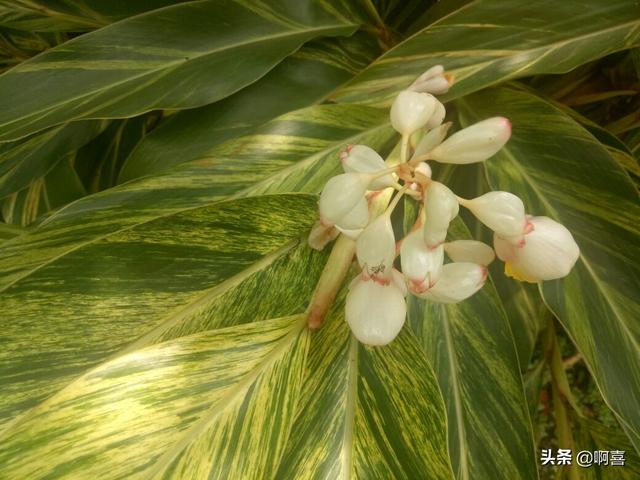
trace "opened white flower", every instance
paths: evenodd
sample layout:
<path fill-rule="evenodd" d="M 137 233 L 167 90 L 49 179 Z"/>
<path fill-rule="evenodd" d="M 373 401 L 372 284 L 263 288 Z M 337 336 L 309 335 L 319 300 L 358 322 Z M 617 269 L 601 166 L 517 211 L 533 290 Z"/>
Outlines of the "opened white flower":
<path fill-rule="evenodd" d="M 444 259 L 444 250 L 442 244 L 433 248 L 429 248 L 425 243 L 423 235 L 420 230 L 416 230 L 407 235 L 402 241 L 401 250 L 401 260 L 402 272 L 407 279 L 409 284 L 409 290 L 413 293 L 421 293 L 434 286 L 442 271 Z"/>
<path fill-rule="evenodd" d="M 495 258 L 494 250 L 488 245 L 482 242 L 474 240 L 455 240 L 455 241 L 444 243 L 444 250 L 453 262 L 468 262 L 486 266 L 493 262 Z"/>
<path fill-rule="evenodd" d="M 364 272 L 367 276 L 380 283 L 389 283 L 392 272 L 392 267 L 395 256 L 395 239 L 390 217 L 386 213 L 378 217 L 369 224 L 363 231 L 358 238 L 356 245 L 356 250 L 358 261 Z"/>
<path fill-rule="evenodd" d="M 436 95 L 444 94 L 448 91 L 451 85 L 450 79 L 445 74 L 443 65 L 437 65 L 430 68 L 416 79 L 410 87 L 413 91 L 430 93 Z"/>
<path fill-rule="evenodd" d="M 361 342 L 367 345 L 378 346 L 386 345 L 398 335 L 404 324 L 406 315 L 406 304 L 403 292 L 395 283 L 381 284 L 371 280 L 366 280 L 359 277 L 351 284 L 346 300 L 345 316 L 353 334 Z"/>
<path fill-rule="evenodd" d="M 387 167 L 382 157 L 376 151 L 369 147 L 364 145 L 349 145 L 344 151 L 340 153 L 340 157 L 344 171 L 348 173 L 352 172 L 361 173 L 374 173 L 386 169 Z M 386 175 L 372 180 L 368 188 L 372 190 L 380 190 L 388 187 L 392 187 L 396 182 L 392 173 Z"/>
<path fill-rule="evenodd" d="M 446 186 L 438 182 L 432 182 L 426 190 L 424 201 L 424 210 L 426 217 L 423 233 L 425 242 L 428 247 L 433 248 L 440 244 L 445 240 L 449 224 L 458 214 L 459 206 L 456 195 Z"/>
<path fill-rule="evenodd" d="M 435 111 L 436 105 L 436 100 L 432 95 L 408 90 L 403 90 L 396 98 L 391 108 L 390 117 L 393 128 L 400 133 L 407 136 L 425 126 Z"/>
<path fill-rule="evenodd" d="M 487 270 L 484 266 L 466 262 L 445 264 L 439 279 L 433 287 L 423 293 L 416 295 L 436 303 L 445 303 L 443 304 L 457 303 L 470 297 L 483 287 L 487 277 Z"/>
<path fill-rule="evenodd" d="M 509 120 L 503 117 L 493 117 L 474 124 L 455 133 L 430 152 L 430 158 L 439 162 L 458 164 L 466 164 L 484 161 L 499 151 L 511 136 L 511 124 Z"/>
<path fill-rule="evenodd" d="M 525 208 L 521 199 L 515 195 L 511 193 L 503 191 L 492 191 L 470 200 L 460 200 L 460 203 L 467 208 L 484 224 L 501 237 L 507 238 L 515 244 L 519 243 L 528 227 L 528 223 L 526 219 Z"/>
<path fill-rule="evenodd" d="M 579 248 L 569 230 L 561 224 L 545 216 L 537 216 L 528 219 L 532 227 L 531 231 L 524 236 L 524 245 L 518 247 L 498 235 L 494 235 L 494 247 L 499 258 L 505 262 L 505 274 L 521 281 L 534 282 L 562 278 L 569 274 L 580 254 Z"/>

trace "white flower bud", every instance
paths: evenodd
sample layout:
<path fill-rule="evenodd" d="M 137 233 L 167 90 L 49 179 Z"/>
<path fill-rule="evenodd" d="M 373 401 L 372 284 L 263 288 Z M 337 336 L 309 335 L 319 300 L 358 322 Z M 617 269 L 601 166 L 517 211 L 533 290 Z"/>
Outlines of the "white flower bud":
<path fill-rule="evenodd" d="M 414 91 L 430 93 L 436 95 L 447 93 L 450 87 L 450 83 L 444 74 L 444 69 L 442 65 L 437 65 L 429 69 L 417 78 L 411 86 L 410 89 Z"/>
<path fill-rule="evenodd" d="M 356 252 L 359 264 L 367 275 L 375 280 L 384 282 L 389 280 L 392 273 L 392 268 L 395 257 L 395 239 L 391 222 L 389 215 L 383 214 L 378 217 L 369 224 L 359 236 L 356 245 Z"/>
<path fill-rule="evenodd" d="M 370 175 L 359 173 L 345 173 L 334 177 L 329 180 L 322 191 L 319 203 L 319 207 L 321 220 L 325 225 L 330 226 L 336 224 L 340 224 L 343 219 L 354 210 L 363 199 L 371 179 Z M 344 228 L 350 228 L 345 225 Z"/>
<path fill-rule="evenodd" d="M 436 99 L 436 105 L 433 113 L 430 118 L 425 127 L 430 130 L 435 128 L 441 125 L 446 115 L 446 110 L 443 104 Z"/>
<path fill-rule="evenodd" d="M 428 178 L 431 178 L 432 174 L 432 170 L 428 163 L 424 162 L 420 162 L 415 168 L 415 172 L 423 175 Z"/>
<path fill-rule="evenodd" d="M 356 205 L 353 210 L 346 215 L 340 220 L 340 224 L 335 224 L 335 228 L 340 232 L 349 238 L 356 240 L 357 238 L 369 222 L 369 212 L 367 200 L 363 197 Z"/>
<path fill-rule="evenodd" d="M 308 245 L 312 248 L 320 251 L 330 242 L 338 236 L 340 232 L 335 227 L 323 225 L 321 221 L 319 220 L 314 223 L 308 238 Z"/>
<path fill-rule="evenodd" d="M 524 234 L 527 224 L 524 204 L 520 198 L 510 192 L 498 191 L 492 191 L 470 200 L 463 201 L 462 205 L 467 208 L 484 224 L 500 236 L 505 237 L 520 237 Z"/>
<path fill-rule="evenodd" d="M 430 94 L 414 92 L 415 91 L 403 90 L 396 98 L 391 108 L 390 116 L 392 125 L 394 129 L 403 135 L 409 135 L 415 131 L 425 126 L 434 112 L 436 105 L 436 99 Z"/>
<path fill-rule="evenodd" d="M 405 237 L 402 242 L 401 249 L 401 261 L 402 271 L 409 283 L 409 288 L 411 292 L 418 293 L 424 292 L 433 286 L 439 278 L 443 267 L 444 255 L 443 245 L 431 249 L 425 244 L 422 232 L 420 230 L 416 230 Z"/>
<path fill-rule="evenodd" d="M 455 133 L 431 151 L 430 158 L 439 162 L 458 164 L 466 164 L 484 161 L 500 150 L 511 136 L 511 123 L 505 117 L 493 117 L 477 123 Z"/>
<path fill-rule="evenodd" d="M 532 230 L 524 236 L 524 245 L 520 247 L 515 246 L 510 242 L 494 234 L 494 247 L 499 258 L 505 262 L 505 271 L 507 275 L 522 281 L 534 282 L 562 278 L 569 274 L 580 254 L 579 248 L 569 230 L 561 224 L 545 216 L 529 217 Z"/>
<path fill-rule="evenodd" d="M 450 121 L 431 130 L 425 135 L 422 138 L 416 147 L 412 159 L 417 158 L 428 153 L 437 146 L 440 145 L 445 138 L 452 124 Z"/>
<path fill-rule="evenodd" d="M 406 316 L 406 303 L 402 291 L 392 282 L 386 285 L 382 285 L 372 280 L 359 279 L 353 282 L 346 299 L 345 316 L 354 336 L 361 342 L 368 345 L 379 346 L 388 344 L 398 335 L 404 324 Z"/>
<path fill-rule="evenodd" d="M 477 292 L 485 283 L 487 276 L 487 271 L 486 267 L 472 263 L 464 262 L 459 263 L 450 263 L 445 265 L 439 279 L 433 287 L 425 292 L 418 295 L 421 298 L 427 299 L 433 302 L 446 304 L 457 303 L 468 298 Z"/>
<path fill-rule="evenodd" d="M 340 157 L 344 171 L 348 173 L 352 172 L 361 173 L 374 173 L 387 168 L 383 159 L 376 151 L 365 145 L 349 145 L 344 151 L 340 153 Z M 371 182 L 368 188 L 372 190 L 380 190 L 392 186 L 396 183 L 392 174 L 389 174 L 376 179 Z"/>
<path fill-rule="evenodd" d="M 488 245 L 482 242 L 474 240 L 457 240 L 455 241 L 444 243 L 444 250 L 453 262 L 467 262 L 487 266 L 495 259 L 495 254 L 493 249 Z"/>
<path fill-rule="evenodd" d="M 434 181 L 426 188 L 424 203 L 424 210 L 426 218 L 423 234 L 424 240 L 428 247 L 432 248 L 444 242 L 450 222 L 457 216 L 459 209 L 458 201 L 456 196 L 449 188 L 442 184 Z"/>

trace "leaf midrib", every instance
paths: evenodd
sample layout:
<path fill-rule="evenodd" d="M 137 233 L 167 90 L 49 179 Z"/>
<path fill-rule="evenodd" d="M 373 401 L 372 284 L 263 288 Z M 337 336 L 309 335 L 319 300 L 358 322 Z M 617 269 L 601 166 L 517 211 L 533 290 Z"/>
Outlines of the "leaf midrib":
<path fill-rule="evenodd" d="M 469 473 L 467 447 L 465 439 L 466 437 L 466 430 L 463 417 L 464 412 L 460 396 L 460 387 L 458 379 L 458 368 L 457 361 L 455 357 L 455 351 L 449 325 L 450 320 L 446 306 L 440 306 L 442 317 L 441 321 L 443 326 L 446 348 L 447 360 L 449 368 L 452 385 L 454 404 L 454 408 L 456 415 L 457 437 L 459 448 L 459 463 L 458 480 L 466 480 L 470 479 Z"/>

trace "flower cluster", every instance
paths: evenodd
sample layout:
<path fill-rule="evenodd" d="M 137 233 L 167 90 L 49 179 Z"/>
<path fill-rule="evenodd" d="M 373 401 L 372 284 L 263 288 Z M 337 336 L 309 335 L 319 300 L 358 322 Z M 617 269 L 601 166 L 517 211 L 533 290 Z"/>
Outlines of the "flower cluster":
<path fill-rule="evenodd" d="M 487 277 L 487 266 L 495 259 L 494 248 L 474 240 L 446 241 L 449 225 L 463 207 L 494 232 L 494 247 L 498 257 L 505 262 L 505 273 L 518 280 L 534 282 L 567 276 L 579 256 L 579 249 L 570 233 L 564 226 L 549 218 L 528 215 L 521 199 L 509 192 L 493 191 L 472 199 L 460 198 L 445 185 L 433 179 L 428 161 L 456 164 L 467 164 L 485 161 L 499 151 L 511 137 L 511 125 L 508 119 L 501 117 L 488 118 L 446 137 L 452 123 L 444 123 L 445 107 L 434 95 L 446 93 L 452 81 L 441 66 L 435 66 L 419 77 L 412 85 L 397 96 L 390 110 L 391 124 L 402 136 L 399 165 L 388 166 L 380 155 L 365 145 L 350 145 L 339 155 L 344 173 L 331 178 L 324 187 L 319 202 L 320 217 L 309 237 L 310 246 L 320 249 L 340 233 L 356 241 L 356 256 L 362 271 L 350 284 L 345 307 L 346 320 L 356 338 L 368 345 L 385 345 L 395 338 L 405 322 L 406 310 L 405 296 L 409 293 L 435 303 L 457 303 L 469 298 L 483 286 Z M 407 236 L 397 243 L 390 216 L 403 195 L 409 195 L 422 203 L 418 220 Z M 387 189 L 399 190 L 383 214 L 371 219 L 370 205 L 375 193 Z M 399 253 L 401 272 L 393 267 Z"/>

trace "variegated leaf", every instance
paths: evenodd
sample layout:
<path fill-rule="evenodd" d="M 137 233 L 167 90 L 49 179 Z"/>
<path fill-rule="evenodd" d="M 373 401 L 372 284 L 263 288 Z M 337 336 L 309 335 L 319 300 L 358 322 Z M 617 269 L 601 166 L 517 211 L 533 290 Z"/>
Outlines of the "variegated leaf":
<path fill-rule="evenodd" d="M 14 421 L 24 412 L 62 388 L 75 378 L 110 357 L 136 350 L 150 344 L 226 325 L 304 312 L 323 260 L 320 254 L 311 257 L 307 248 L 296 248 L 302 234 L 312 223 L 316 214 L 314 195 L 274 195 L 224 202 L 169 215 L 66 250 L 5 290 L 0 298 L 3 336 L 0 340 L 0 375 L 3 379 L 3 390 L 0 399 L 0 425 Z M 35 239 L 26 235 L 16 240 L 26 245 Z M 288 288 L 270 288 L 284 281 Z M 73 235 L 73 229 L 67 229 L 65 235 Z"/>
<path fill-rule="evenodd" d="M 83 118 L 125 117 L 160 108 L 171 109 L 201 106 L 223 98 L 258 79 L 305 42 L 318 36 L 345 35 L 353 33 L 358 24 L 347 19 L 330 4 L 305 0 L 302 8 L 299 0 L 284 0 L 280 6 L 257 0 L 200 0 L 175 5 L 136 16 L 76 38 L 21 64 L 0 76 L 0 90 L 5 98 L 13 98 L 0 112 L 0 141 L 14 140 L 54 125 Z"/>
<path fill-rule="evenodd" d="M 342 105 L 323 105 L 292 112 L 266 124 L 254 135 L 237 139 L 221 145 L 211 157 L 186 163 L 157 176 L 142 179 L 88 197 L 68 206 L 46 220 L 29 239 L 7 245 L 0 253 L 0 292 L 54 260 L 84 246 L 143 224 L 192 208 L 213 203 L 232 197 L 247 197 L 266 193 L 299 192 L 318 193 L 330 176 L 340 171 L 338 152 L 350 143 L 364 143 L 384 153 L 392 139 L 395 143 L 395 133 L 385 121 L 388 113 L 371 107 Z"/>
<path fill-rule="evenodd" d="M 226 99 L 200 108 L 181 111 L 165 119 L 150 135 L 146 136 L 126 161 L 119 178 L 121 182 L 149 174 L 155 174 L 168 167 L 213 155 L 216 146 L 231 138 L 247 135 L 260 125 L 282 114 L 317 103 L 321 103 L 329 94 L 368 65 L 381 52 L 374 37 L 364 31 L 347 38 L 332 38 L 309 42 L 298 51 L 284 60 L 260 80 Z"/>
<path fill-rule="evenodd" d="M 490 281 L 471 298 L 457 304 L 440 305 L 410 296 L 408 318 L 435 370 L 447 407 L 450 456 L 457 478 L 463 480 L 479 478 L 538 478 L 532 432 L 517 355 L 508 320 L 496 291 Z M 451 239 L 466 239 L 471 236 L 459 218 L 453 223 L 449 233 Z"/>
<path fill-rule="evenodd" d="M 619 418 L 624 428 L 636 443 L 640 438 L 640 333 L 637 320 L 640 316 L 640 270 L 639 232 L 636 220 L 640 214 L 637 192 L 629 178 L 604 147 L 576 122 L 555 107 L 527 91 L 512 86 L 485 91 L 458 101 L 458 108 L 466 124 L 494 115 L 504 115 L 511 119 L 514 133 L 508 145 L 486 164 L 490 182 L 495 189 L 508 190 L 521 196 L 530 214 L 549 216 L 564 224 L 573 234 L 581 250 L 581 258 L 566 279 L 541 283 L 540 288 L 547 305 L 560 320 L 583 355 L 606 401 Z"/>
<path fill-rule="evenodd" d="M 344 319 L 343 300 L 335 304 L 323 327 L 313 335 L 301 397 L 290 440 L 275 478 L 320 479 L 352 478 L 409 479 L 422 478 L 437 479 L 452 478 L 447 451 L 445 413 L 442 398 L 433 372 L 414 335 L 406 328 L 392 344 L 383 348 L 373 348 L 362 345 L 351 335 Z"/>
<path fill-rule="evenodd" d="M 193 478 L 246 479 L 273 478 L 290 431 L 303 377 L 309 339 L 304 316 L 296 316 L 222 329 L 204 331 L 122 355 L 93 369 L 29 412 L 28 416 L 4 434 L 0 443 L 0 461 L 3 476 L 10 478 Z"/>
<path fill-rule="evenodd" d="M 451 99 L 473 92 L 505 80 L 540 73 L 564 73 L 590 60 L 640 44 L 640 5 L 633 0 L 621 0 L 610 2 L 587 0 L 560 2 L 553 0 L 538 0 L 530 3 L 519 0 L 496 1 L 490 0 L 476 0 L 468 2 L 460 2 L 459 8 L 440 18 L 383 55 L 334 97 L 342 102 L 385 103 L 431 66 L 441 63 L 457 80 L 445 98 Z"/>

